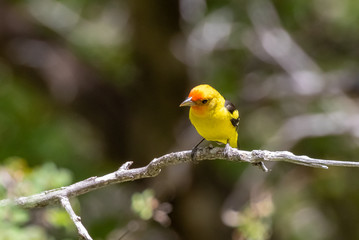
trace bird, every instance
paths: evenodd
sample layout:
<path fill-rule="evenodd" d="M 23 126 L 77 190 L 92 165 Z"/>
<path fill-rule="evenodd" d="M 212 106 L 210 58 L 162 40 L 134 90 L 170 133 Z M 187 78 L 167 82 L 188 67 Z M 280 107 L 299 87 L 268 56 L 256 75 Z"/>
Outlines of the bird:
<path fill-rule="evenodd" d="M 237 132 L 240 118 L 239 113 L 235 106 L 228 100 L 225 100 L 223 96 L 214 88 L 207 84 L 202 84 L 192 88 L 188 96 L 179 106 L 183 107 L 187 106 L 190 107 L 189 116 L 190 121 L 197 131 L 203 138 L 192 150 L 191 157 L 193 158 L 198 147 L 204 140 L 219 142 L 225 144 L 225 148 L 224 153 L 227 155 L 231 146 L 233 148 L 238 148 L 238 134 Z"/>

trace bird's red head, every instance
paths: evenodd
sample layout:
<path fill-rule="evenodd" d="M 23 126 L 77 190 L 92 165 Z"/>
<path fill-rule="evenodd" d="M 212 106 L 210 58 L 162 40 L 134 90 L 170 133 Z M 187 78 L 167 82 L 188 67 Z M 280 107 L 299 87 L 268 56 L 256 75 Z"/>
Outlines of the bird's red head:
<path fill-rule="evenodd" d="M 220 95 L 218 91 L 213 88 L 210 85 L 204 84 L 195 87 L 191 90 L 187 99 L 180 104 L 181 108 L 183 106 L 190 106 L 194 111 L 197 115 L 203 115 L 207 113 L 209 109 L 213 108 L 215 107 L 217 102 L 222 100 L 223 99 L 223 103 L 224 105 L 224 100 L 222 96 Z"/>
<path fill-rule="evenodd" d="M 188 97 L 194 102 L 200 101 L 204 99 L 204 95 L 205 95 L 203 90 L 198 88 L 193 88 L 190 92 Z"/>

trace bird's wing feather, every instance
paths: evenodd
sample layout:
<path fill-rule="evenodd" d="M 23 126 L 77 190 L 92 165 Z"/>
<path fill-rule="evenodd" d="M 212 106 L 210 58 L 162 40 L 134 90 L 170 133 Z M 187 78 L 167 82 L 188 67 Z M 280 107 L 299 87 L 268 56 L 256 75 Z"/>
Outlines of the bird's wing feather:
<path fill-rule="evenodd" d="M 234 127 L 238 127 L 239 123 L 239 117 L 238 111 L 234 105 L 235 104 L 232 104 L 229 100 L 225 100 L 225 104 L 224 104 L 226 109 L 233 115 L 237 115 L 238 117 L 234 117 L 230 120 L 232 124 Z"/>
<path fill-rule="evenodd" d="M 228 100 L 225 100 L 225 107 L 232 115 L 234 111 L 237 110 L 235 106 Z"/>

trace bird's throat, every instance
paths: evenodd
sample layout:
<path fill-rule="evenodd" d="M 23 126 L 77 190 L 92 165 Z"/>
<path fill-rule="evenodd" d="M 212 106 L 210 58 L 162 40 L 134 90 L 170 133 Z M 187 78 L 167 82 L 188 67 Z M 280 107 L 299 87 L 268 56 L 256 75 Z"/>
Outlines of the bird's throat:
<path fill-rule="evenodd" d="M 209 111 L 208 106 L 192 106 L 191 109 L 191 113 L 196 116 L 199 117 L 207 117 L 209 113 Z"/>

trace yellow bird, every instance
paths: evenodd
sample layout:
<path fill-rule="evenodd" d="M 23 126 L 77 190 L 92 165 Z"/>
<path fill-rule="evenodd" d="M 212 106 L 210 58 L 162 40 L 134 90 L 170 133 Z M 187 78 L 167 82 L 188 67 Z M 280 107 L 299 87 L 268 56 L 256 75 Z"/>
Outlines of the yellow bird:
<path fill-rule="evenodd" d="M 189 119 L 203 139 L 194 147 L 193 151 L 195 151 L 200 143 L 204 140 L 220 142 L 226 144 L 226 148 L 225 151 L 228 150 L 228 144 L 234 148 L 238 147 L 237 141 L 238 135 L 237 130 L 239 123 L 239 112 L 231 102 L 227 100 L 225 100 L 221 94 L 211 86 L 206 84 L 202 84 L 195 87 L 191 90 L 187 99 L 180 104 L 180 107 L 186 106 L 190 106 Z M 192 152 L 193 156 L 194 152 Z"/>

